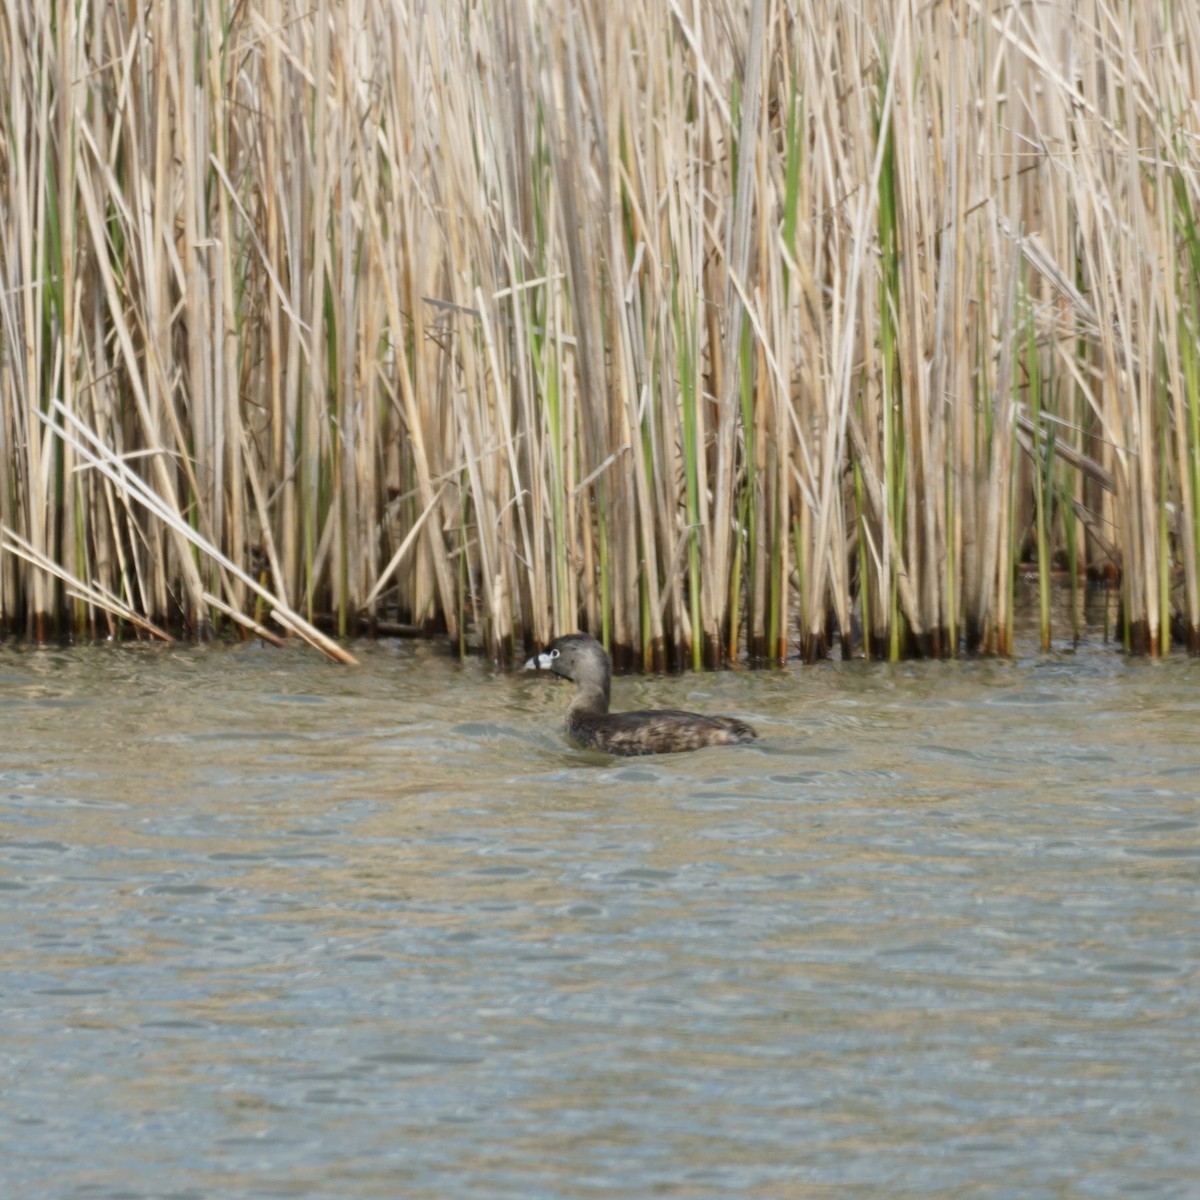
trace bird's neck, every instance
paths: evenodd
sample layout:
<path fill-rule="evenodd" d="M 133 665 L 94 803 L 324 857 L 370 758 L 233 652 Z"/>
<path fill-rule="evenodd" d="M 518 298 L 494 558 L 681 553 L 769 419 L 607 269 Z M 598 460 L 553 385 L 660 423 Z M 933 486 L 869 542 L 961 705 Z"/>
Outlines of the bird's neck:
<path fill-rule="evenodd" d="M 600 681 L 590 680 L 579 683 L 577 692 L 570 705 L 570 711 L 574 713 L 595 713 L 604 714 L 608 712 L 610 703 L 610 681 L 606 678 Z"/>

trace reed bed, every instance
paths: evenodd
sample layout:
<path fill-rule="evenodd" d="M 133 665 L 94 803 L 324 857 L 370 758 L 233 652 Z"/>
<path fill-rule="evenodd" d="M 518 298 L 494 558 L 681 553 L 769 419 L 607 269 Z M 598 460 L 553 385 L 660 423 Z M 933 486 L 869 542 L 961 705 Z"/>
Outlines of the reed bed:
<path fill-rule="evenodd" d="M 341 1 L 191 0 L 170 4 L 2 0 L 0 130 L 0 620 L 24 634 L 204 631 L 229 619 L 345 635 L 399 621 L 479 646 L 500 661 L 577 626 L 597 632 L 621 664 L 653 668 L 859 653 L 881 658 L 1011 650 L 1015 567 L 1025 557 L 1037 563 L 1047 646 L 1051 569 L 1119 578 L 1127 648 L 1162 655 L 1175 636 L 1200 651 L 1200 18 L 1195 3 L 822 0 Z"/>

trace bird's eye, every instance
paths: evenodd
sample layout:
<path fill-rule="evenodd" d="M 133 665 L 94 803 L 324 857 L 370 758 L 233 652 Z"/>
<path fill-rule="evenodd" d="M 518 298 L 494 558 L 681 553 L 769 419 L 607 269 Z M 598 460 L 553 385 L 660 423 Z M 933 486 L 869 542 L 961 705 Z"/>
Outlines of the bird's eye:
<path fill-rule="evenodd" d="M 556 648 L 549 651 L 548 656 L 551 659 L 555 659 L 560 656 L 560 651 Z"/>

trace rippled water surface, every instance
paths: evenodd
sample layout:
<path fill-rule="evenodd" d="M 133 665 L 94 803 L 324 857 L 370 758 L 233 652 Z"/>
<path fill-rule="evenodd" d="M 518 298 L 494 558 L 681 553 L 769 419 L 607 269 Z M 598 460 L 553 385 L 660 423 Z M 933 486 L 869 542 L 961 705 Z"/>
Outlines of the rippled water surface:
<path fill-rule="evenodd" d="M 689 707 L 744 716 L 759 727 L 758 744 L 628 762 L 573 751 L 557 733 L 569 685 L 451 660 L 430 644 L 359 644 L 360 669 L 329 666 L 309 652 L 244 648 L 0 648 L 0 1124 L 0 1194 L 6 1197 L 1020 1197 L 1200 1197 L 1200 882 L 1199 663 L 1128 661 L 1107 648 L 1000 663 L 795 666 L 785 671 L 616 681 L 616 705 Z"/>

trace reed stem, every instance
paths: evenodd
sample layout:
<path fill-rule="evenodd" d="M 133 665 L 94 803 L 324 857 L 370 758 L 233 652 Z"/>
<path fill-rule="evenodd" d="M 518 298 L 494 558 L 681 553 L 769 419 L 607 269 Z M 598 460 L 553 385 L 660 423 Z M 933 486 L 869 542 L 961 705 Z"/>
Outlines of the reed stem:
<path fill-rule="evenodd" d="M 210 621 L 270 608 L 293 631 L 330 618 L 342 636 L 389 613 L 507 663 L 518 647 L 583 624 L 624 664 L 713 666 L 745 650 L 755 663 L 785 659 L 796 627 L 802 657 L 1012 652 L 1014 556 L 1034 548 L 1042 645 L 1049 645 L 1052 566 L 1119 576 L 1130 648 L 1166 654 L 1174 628 L 1200 653 L 1200 111 L 1200 25 L 1188 5 L 1126 5 L 1116 16 L 1098 0 L 1012 6 L 707 4 L 644 0 L 558 6 L 382 3 L 119 5 L 0 0 L 0 444 L 0 520 L 31 549 L 0 551 L 0 628 L 37 637 L 128 630 L 139 620 L 204 637 Z"/>

